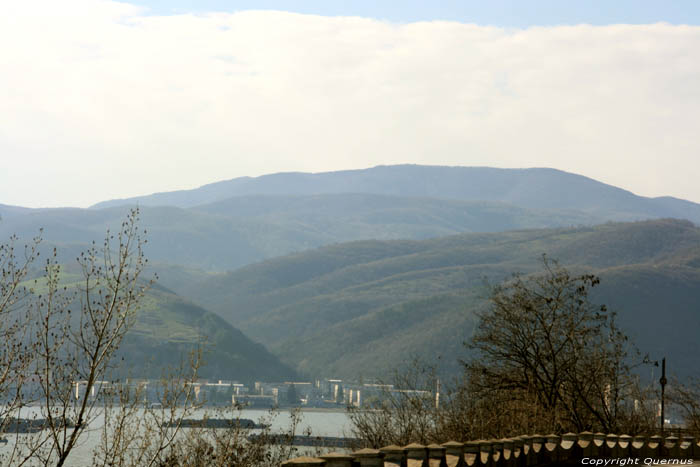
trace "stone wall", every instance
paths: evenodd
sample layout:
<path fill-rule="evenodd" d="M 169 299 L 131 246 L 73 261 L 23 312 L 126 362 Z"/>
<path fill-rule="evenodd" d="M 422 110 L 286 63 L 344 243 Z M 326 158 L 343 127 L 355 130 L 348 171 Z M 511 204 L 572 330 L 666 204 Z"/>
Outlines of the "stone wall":
<path fill-rule="evenodd" d="M 587 465 L 610 466 L 639 465 L 692 465 L 692 459 L 700 459 L 700 445 L 695 438 L 686 437 L 636 436 L 583 432 L 578 434 L 550 435 L 546 436 L 536 435 L 496 440 L 461 442 L 448 442 L 441 445 L 433 444 L 426 446 L 418 444 L 403 446 L 389 446 L 379 449 L 364 449 L 347 454 L 333 453 L 316 458 L 310 457 L 300 457 L 281 464 L 287 467 L 459 467 L 469 466 L 516 467 L 559 465 Z"/>

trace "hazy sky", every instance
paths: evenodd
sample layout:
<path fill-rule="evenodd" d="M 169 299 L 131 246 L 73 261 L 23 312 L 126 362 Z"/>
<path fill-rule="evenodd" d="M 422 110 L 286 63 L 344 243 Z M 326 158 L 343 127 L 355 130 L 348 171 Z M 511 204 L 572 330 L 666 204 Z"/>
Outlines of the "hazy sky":
<path fill-rule="evenodd" d="M 585 175 L 647 196 L 670 195 L 700 202 L 700 37 L 699 2 L 578 2 L 446 2 L 427 8 L 428 2 L 309 2 L 140 1 L 133 4 L 93 0 L 1 1 L 0 7 L 0 203 L 30 206 L 87 206 L 102 200 L 191 187 L 224 179 L 282 171 L 322 171 L 401 163 L 510 167 L 553 167 Z M 255 5 L 266 10 L 245 10 Z"/>

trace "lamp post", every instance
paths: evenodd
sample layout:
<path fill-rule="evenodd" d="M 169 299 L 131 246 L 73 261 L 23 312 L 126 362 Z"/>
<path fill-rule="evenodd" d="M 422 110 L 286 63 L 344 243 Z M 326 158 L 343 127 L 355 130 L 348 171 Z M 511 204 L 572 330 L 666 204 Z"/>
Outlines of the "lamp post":
<path fill-rule="evenodd" d="M 661 386 L 661 436 L 664 436 L 665 412 L 665 386 L 667 382 L 665 371 L 666 368 L 665 357 L 662 360 L 662 375 L 659 382 Z"/>

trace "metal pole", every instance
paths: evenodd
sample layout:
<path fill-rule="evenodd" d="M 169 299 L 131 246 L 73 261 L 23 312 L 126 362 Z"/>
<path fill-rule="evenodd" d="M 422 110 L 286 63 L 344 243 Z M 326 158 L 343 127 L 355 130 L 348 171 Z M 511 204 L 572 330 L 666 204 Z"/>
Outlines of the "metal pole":
<path fill-rule="evenodd" d="M 665 356 L 662 360 L 662 375 L 659 381 L 661 386 L 661 435 L 663 438 L 664 434 L 665 410 L 665 386 L 667 383 L 666 374 L 666 370 L 665 372 L 666 367 Z"/>

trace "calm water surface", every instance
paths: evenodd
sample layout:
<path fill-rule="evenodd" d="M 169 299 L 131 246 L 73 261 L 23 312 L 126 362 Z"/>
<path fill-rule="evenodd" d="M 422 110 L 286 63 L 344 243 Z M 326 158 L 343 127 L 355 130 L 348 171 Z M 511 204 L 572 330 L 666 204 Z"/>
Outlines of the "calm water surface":
<path fill-rule="evenodd" d="M 339 437 L 348 436 L 351 424 L 347 415 L 344 411 L 325 410 L 321 411 L 310 410 L 301 412 L 301 419 L 296 432 L 300 436 L 306 428 L 310 428 L 312 435 L 319 436 L 328 436 Z M 101 428 L 105 420 L 100 414 L 90 425 L 80 438 L 79 444 L 71 454 L 69 465 L 79 467 L 92 465 L 92 452 L 99 443 L 101 434 Z M 289 428 L 291 419 L 289 410 L 278 410 L 271 422 L 271 432 L 286 432 Z M 265 410 L 243 410 L 239 412 L 235 411 L 229 412 L 254 421 L 268 420 L 269 412 Z M 202 410 L 196 412 L 192 418 L 200 418 L 207 412 L 211 418 L 223 418 L 223 416 L 215 414 L 212 410 Z M 40 408 L 30 408 L 23 411 L 22 416 L 27 417 L 40 412 Z M 0 445 L 0 452 L 11 449 L 12 437 L 8 436 L 10 443 Z"/>

